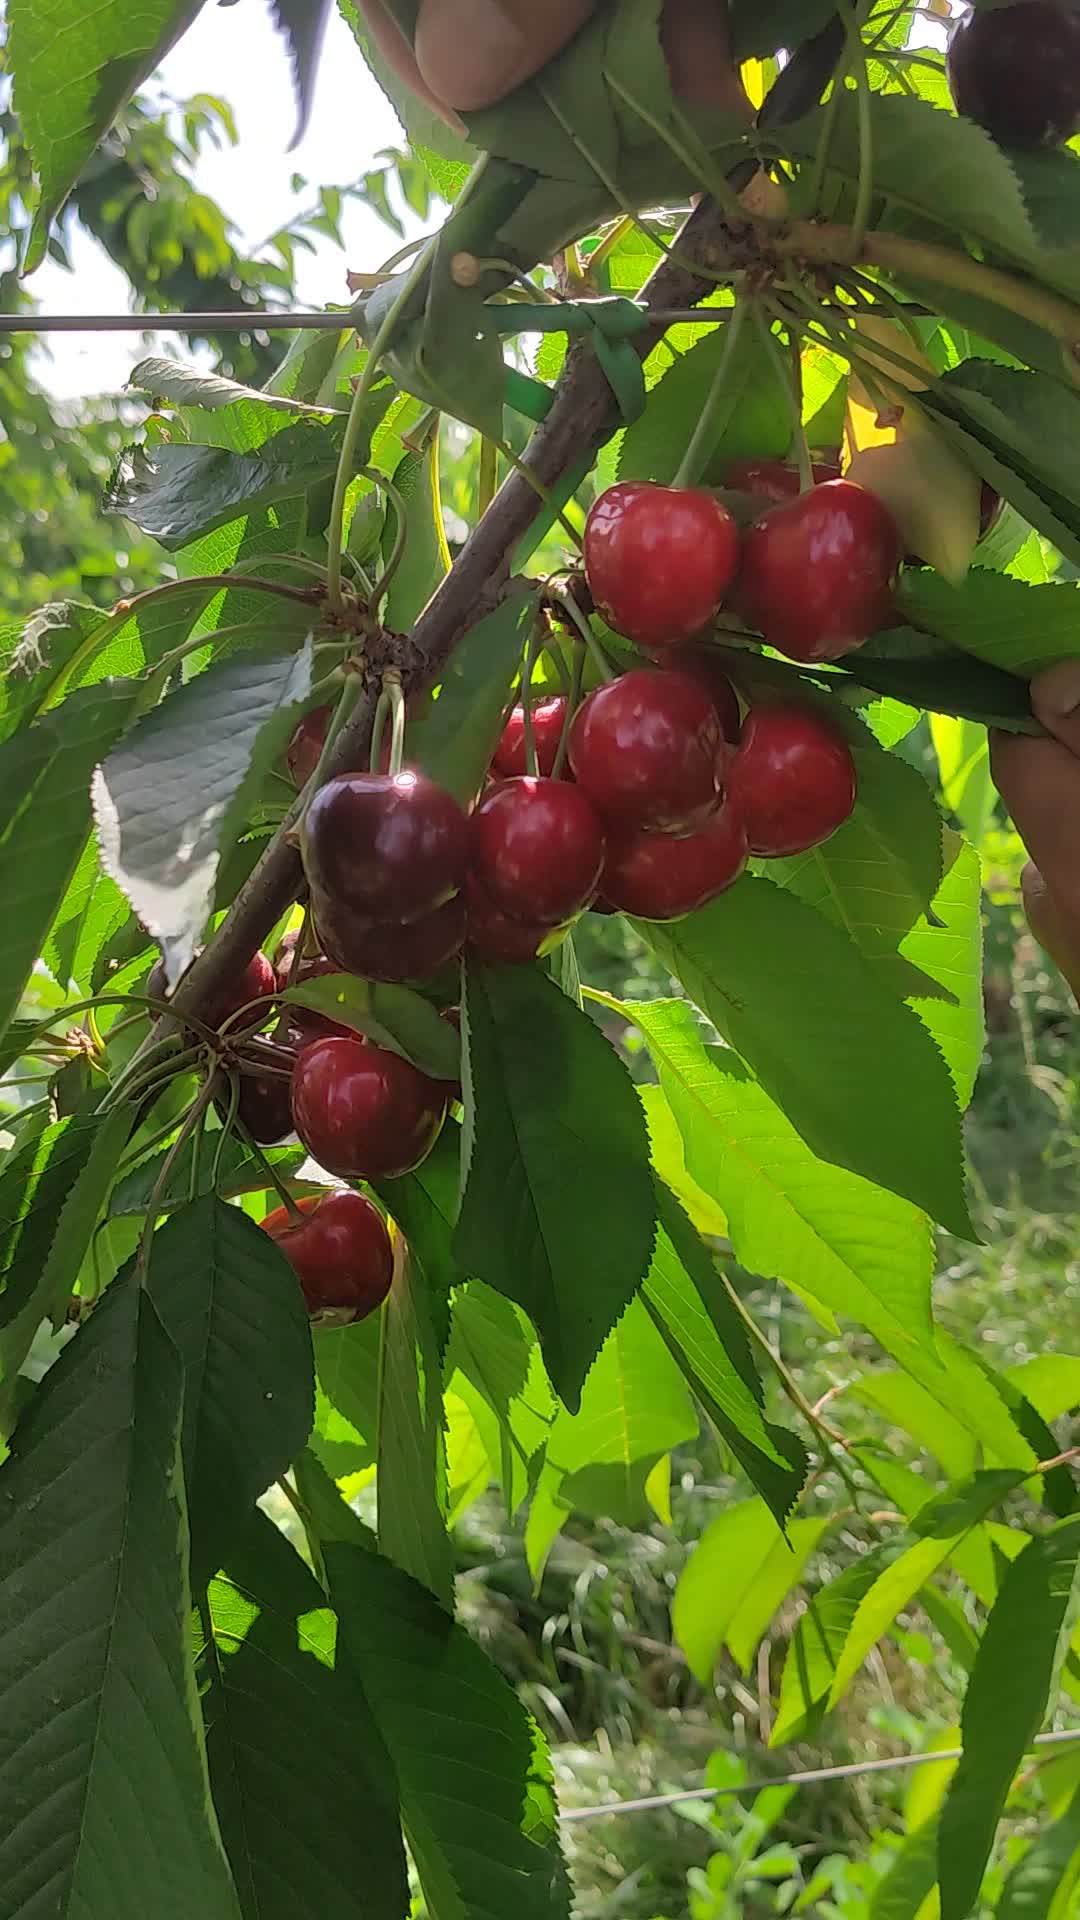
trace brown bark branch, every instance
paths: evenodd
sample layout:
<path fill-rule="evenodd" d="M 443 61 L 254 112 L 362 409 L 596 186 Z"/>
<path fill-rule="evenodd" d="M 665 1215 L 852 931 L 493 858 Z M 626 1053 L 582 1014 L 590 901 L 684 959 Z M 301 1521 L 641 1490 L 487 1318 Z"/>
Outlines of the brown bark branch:
<path fill-rule="evenodd" d="M 417 622 L 411 638 L 425 665 L 418 684 L 434 679 L 492 591 L 506 580 L 514 551 L 541 508 L 539 496 L 527 479 L 515 471 L 508 477 Z M 300 807 L 297 802 L 238 894 L 222 924 L 177 988 L 173 1003 L 177 1014 L 196 1014 L 212 1004 L 299 895 L 304 881 L 299 856 L 287 837 Z M 597 360 L 586 344 L 572 349 L 547 420 L 534 432 L 522 462 L 545 488 L 553 487 L 572 462 L 597 451 L 618 422 L 615 400 Z M 691 307 L 714 290 L 717 277 L 752 263 L 755 251 L 747 236 L 734 233 L 721 212 L 708 201 L 693 212 L 677 238 L 680 257 L 701 266 L 707 277 L 699 278 L 684 265 L 661 261 L 642 292 L 649 307 Z M 365 692 L 339 738 L 327 771 L 332 774 L 366 763 L 376 695 Z M 643 358 L 663 335 L 662 324 L 643 332 L 634 343 Z"/>

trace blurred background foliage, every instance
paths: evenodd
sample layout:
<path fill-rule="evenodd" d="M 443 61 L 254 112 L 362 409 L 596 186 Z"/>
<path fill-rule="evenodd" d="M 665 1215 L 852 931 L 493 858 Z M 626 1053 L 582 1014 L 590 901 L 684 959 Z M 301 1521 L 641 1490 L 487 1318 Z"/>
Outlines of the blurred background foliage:
<path fill-rule="evenodd" d="M 461 1616 L 517 1687 L 554 1744 L 560 1794 L 566 1808 L 708 1784 L 729 1789 L 788 1769 L 950 1744 L 966 1675 L 920 1604 L 906 1610 L 812 1742 L 767 1749 L 784 1650 L 804 1601 L 802 1584 L 787 1592 L 745 1671 L 724 1653 L 708 1688 L 694 1678 L 672 1636 L 671 1601 L 679 1576 L 704 1528 L 748 1491 L 714 1436 L 704 1431 L 673 1458 L 671 1521 L 635 1528 L 571 1517 L 534 1589 L 520 1524 L 510 1524 L 498 1499 L 475 1480 L 456 1528 Z M 991 1040 L 967 1126 L 981 1248 L 940 1236 L 935 1304 L 941 1325 L 991 1355 L 997 1370 L 1076 1348 L 1080 1297 L 1075 1170 L 1080 1139 L 1080 1037 L 1070 991 L 1025 930 L 1017 886 L 1024 853 L 990 788 L 984 731 L 962 721 L 921 721 L 901 750 L 936 778 L 946 811 L 980 849 L 985 874 L 986 1008 Z M 804 1911 L 831 1920 L 932 1920 L 934 1895 L 894 1903 L 903 1839 L 932 1816 L 948 1777 L 945 1765 L 721 1799 L 566 1827 L 582 1920 L 725 1920 Z M 73 222 L 83 224 L 127 275 L 134 310 L 272 308 L 293 302 L 296 255 L 317 235 L 336 241 L 344 196 L 363 197 L 384 219 L 392 252 L 403 206 L 433 221 L 439 205 L 418 162 L 391 150 L 357 181 L 314 189 L 312 210 L 244 255 L 222 210 L 194 188 L 192 173 L 203 141 L 235 138 L 228 104 L 205 95 L 161 111 L 138 101 L 127 109 L 74 195 L 52 246 L 61 264 Z M 107 604 L 159 574 L 156 553 L 99 504 L 110 470 L 143 410 L 127 395 L 75 402 L 55 400 L 29 335 L 0 340 L 0 582 L 6 619 L 63 594 Z M 789 1292 L 743 1277 L 744 1298 L 813 1405 L 824 1400 L 836 1429 L 933 1482 L 940 1466 L 874 1395 L 853 1391 L 881 1362 L 869 1336 L 829 1333 Z M 984 1898 L 990 1913 L 1009 1872 L 1080 1783 L 1080 1752 L 1036 1759 L 1017 1788 Z M 621 999 L 670 993 L 671 983 L 621 919 L 588 918 L 578 938 L 583 973 Z M 34 303 L 17 278 L 28 166 L 0 92 L 0 311 L 29 311 Z M 815 1489 L 822 1511 L 841 1514 L 809 1559 L 802 1579 L 820 1586 L 879 1537 L 876 1488 L 851 1505 L 827 1466 Z M 282 339 L 251 328 L 170 343 L 255 385 L 281 360 Z M 443 431 L 442 482 L 448 537 L 457 544 L 476 496 L 477 436 L 454 425 Z M 1075 1886 L 1063 1880 L 1053 1901 L 1055 1920 L 1080 1910 Z M 960 1618 L 972 1599 L 957 1587 Z"/>

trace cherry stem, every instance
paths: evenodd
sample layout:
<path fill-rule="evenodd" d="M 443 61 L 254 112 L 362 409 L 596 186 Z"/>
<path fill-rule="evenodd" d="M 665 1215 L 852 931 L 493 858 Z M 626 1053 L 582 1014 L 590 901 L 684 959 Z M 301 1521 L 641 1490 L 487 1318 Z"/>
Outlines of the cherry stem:
<path fill-rule="evenodd" d="M 800 332 L 794 324 L 788 324 L 788 348 L 795 423 L 794 444 L 800 480 L 800 492 L 808 492 L 814 485 L 812 460 L 803 421 L 804 396 Z"/>
<path fill-rule="evenodd" d="M 1080 378 L 1080 309 L 1062 297 L 997 267 L 989 266 L 965 253 L 904 235 L 874 230 L 866 233 L 857 248 L 853 246 L 851 228 L 812 221 L 795 221 L 780 233 L 769 235 L 768 248 L 776 258 L 794 258 L 812 265 L 867 265 L 901 277 L 908 275 L 920 282 L 932 282 L 979 297 L 1033 322 L 1063 344 L 1066 374 L 1076 383 Z"/>
<path fill-rule="evenodd" d="M 167 1190 L 169 1180 L 190 1137 L 197 1128 L 201 1128 L 204 1116 L 214 1097 L 218 1075 L 216 1069 L 211 1071 L 179 1129 L 176 1139 L 166 1155 L 150 1196 L 136 1262 L 136 1272 L 140 1286 L 146 1285 L 152 1242 L 161 1207 L 162 1198 Z"/>
<path fill-rule="evenodd" d="M 244 1123 L 238 1117 L 234 1123 L 235 1131 L 267 1177 L 270 1184 L 286 1208 L 290 1218 L 296 1224 L 304 1224 L 305 1216 L 285 1182 L 261 1146 L 254 1138 Z"/>
<path fill-rule="evenodd" d="M 365 404 L 375 384 L 383 355 L 390 343 L 408 303 L 423 277 L 434 255 L 435 241 L 434 236 L 422 248 L 404 278 L 402 285 L 387 311 L 370 346 L 365 364 L 353 394 L 344 432 L 336 471 L 328 529 L 327 598 L 332 609 L 340 614 L 343 609 L 342 573 L 344 518 L 348 491 L 356 471 L 354 463 L 363 432 Z"/>
<path fill-rule="evenodd" d="M 617 676 L 584 614 L 578 606 L 573 595 L 550 585 L 547 591 L 569 618 L 579 633 L 604 683 L 612 682 Z"/>
<path fill-rule="evenodd" d="M 369 763 L 370 771 L 378 773 L 383 737 L 390 705 L 388 692 L 384 686 L 378 698 L 373 721 L 370 746 Z"/>
<path fill-rule="evenodd" d="M 262 592 L 310 606 L 318 603 L 324 596 L 323 586 L 295 587 L 256 576 L 230 571 L 214 575 L 192 576 L 164 582 L 128 597 L 117 604 L 126 614 L 177 591 L 204 588 L 223 588 L 231 586 L 246 590 Z"/>
<path fill-rule="evenodd" d="M 480 441 L 478 478 L 477 485 L 477 519 L 482 518 L 489 508 L 497 490 L 498 480 L 498 446 L 485 435 L 482 435 Z"/>
<path fill-rule="evenodd" d="M 229 1101 L 222 1123 L 211 1169 L 211 1189 L 214 1193 L 218 1192 L 221 1169 L 224 1152 L 237 1121 L 240 1093 L 240 1075 L 230 1069 L 227 1074 L 229 1086 Z"/>
<path fill-rule="evenodd" d="M 738 301 L 733 308 L 724 335 L 718 365 L 693 432 L 672 483 L 675 488 L 692 486 L 699 478 L 711 451 L 715 428 L 715 416 L 726 387 L 748 309 L 756 315 L 759 311 L 755 302 Z"/>
<path fill-rule="evenodd" d="M 521 696 L 526 773 L 533 778 L 539 777 L 539 769 L 533 721 L 532 702 L 533 692 L 532 681 L 540 639 L 542 614 L 539 609 L 529 631 L 521 677 Z"/>
<path fill-rule="evenodd" d="M 573 654 L 573 670 L 567 697 L 567 705 L 558 748 L 553 768 L 553 777 L 560 778 L 567 757 L 570 731 L 574 716 L 581 699 L 586 651 L 584 644 L 580 641 L 575 643 Z"/>
<path fill-rule="evenodd" d="M 402 493 L 387 477 L 376 469 L 364 466 L 356 466 L 353 473 L 368 477 L 388 498 L 394 509 L 395 523 L 394 544 L 381 572 L 370 588 L 370 610 L 373 615 L 399 568 L 405 552 L 408 528 L 407 507 Z"/>
<path fill-rule="evenodd" d="M 388 701 L 391 723 L 391 741 L 389 759 L 389 774 L 393 778 L 401 772 L 404 757 L 406 718 L 406 703 L 399 670 L 395 668 L 387 668 L 383 675 L 383 691 Z"/>
<path fill-rule="evenodd" d="M 872 102 L 865 52 L 854 9 L 845 2 L 840 9 L 848 46 L 848 69 L 855 81 L 857 100 L 858 152 L 858 178 L 856 202 L 851 225 L 851 245 L 856 254 L 861 248 L 868 228 L 873 188 L 873 147 Z"/>

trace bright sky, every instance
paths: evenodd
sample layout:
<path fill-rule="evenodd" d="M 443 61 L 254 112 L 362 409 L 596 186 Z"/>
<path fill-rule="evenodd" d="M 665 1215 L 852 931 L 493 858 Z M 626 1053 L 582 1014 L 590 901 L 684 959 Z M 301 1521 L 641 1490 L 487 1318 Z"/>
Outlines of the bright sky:
<path fill-rule="evenodd" d="M 313 206 L 318 185 L 353 183 L 368 170 L 380 148 L 404 144 L 399 124 L 336 9 L 331 11 L 308 132 L 292 154 L 286 151 L 296 120 L 284 40 L 275 32 L 265 0 L 242 0 L 223 8 L 210 1 L 161 67 L 161 89 L 180 100 L 199 92 L 219 93 L 233 106 L 240 138 L 237 148 L 204 149 L 196 181 L 231 216 L 242 242 L 257 245 L 294 212 Z M 317 306 L 346 299 L 345 267 L 370 270 L 397 249 L 395 234 L 365 208 L 347 203 L 342 218 L 346 252 L 316 238 L 317 253 L 298 255 L 299 291 L 303 304 Z M 74 397 L 119 389 L 145 350 L 138 335 L 75 335 L 52 335 L 49 360 L 40 362 L 41 378 L 57 395 Z M 128 310 L 126 279 L 96 244 L 81 234 L 72 249 L 73 273 L 48 262 L 28 283 L 44 310 L 65 313 Z M 292 175 L 305 175 L 309 187 L 293 194 Z M 418 230 L 415 216 L 402 213 L 409 235 Z"/>

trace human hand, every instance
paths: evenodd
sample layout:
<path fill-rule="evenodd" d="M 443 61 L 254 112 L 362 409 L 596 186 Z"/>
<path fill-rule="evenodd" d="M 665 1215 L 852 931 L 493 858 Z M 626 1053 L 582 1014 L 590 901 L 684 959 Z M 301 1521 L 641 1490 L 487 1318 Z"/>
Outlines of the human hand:
<path fill-rule="evenodd" d="M 1031 857 L 1022 874 L 1024 906 L 1032 932 L 1080 997 L 1080 661 L 1069 661 L 1046 671 L 1031 683 L 1032 709 L 1051 737 L 1043 738 L 994 731 L 991 735 L 991 761 L 993 777 Z"/>
<path fill-rule="evenodd" d="M 599 0 L 421 0 L 412 46 L 380 0 L 360 0 L 361 9 L 379 51 L 409 88 L 452 125 L 460 127 L 459 114 L 492 105 L 527 80 L 559 52 L 594 13 Z M 665 50 L 676 90 L 689 101 L 749 112 L 749 106 L 731 59 L 725 11 L 713 0 L 665 0 L 663 30 Z"/>

